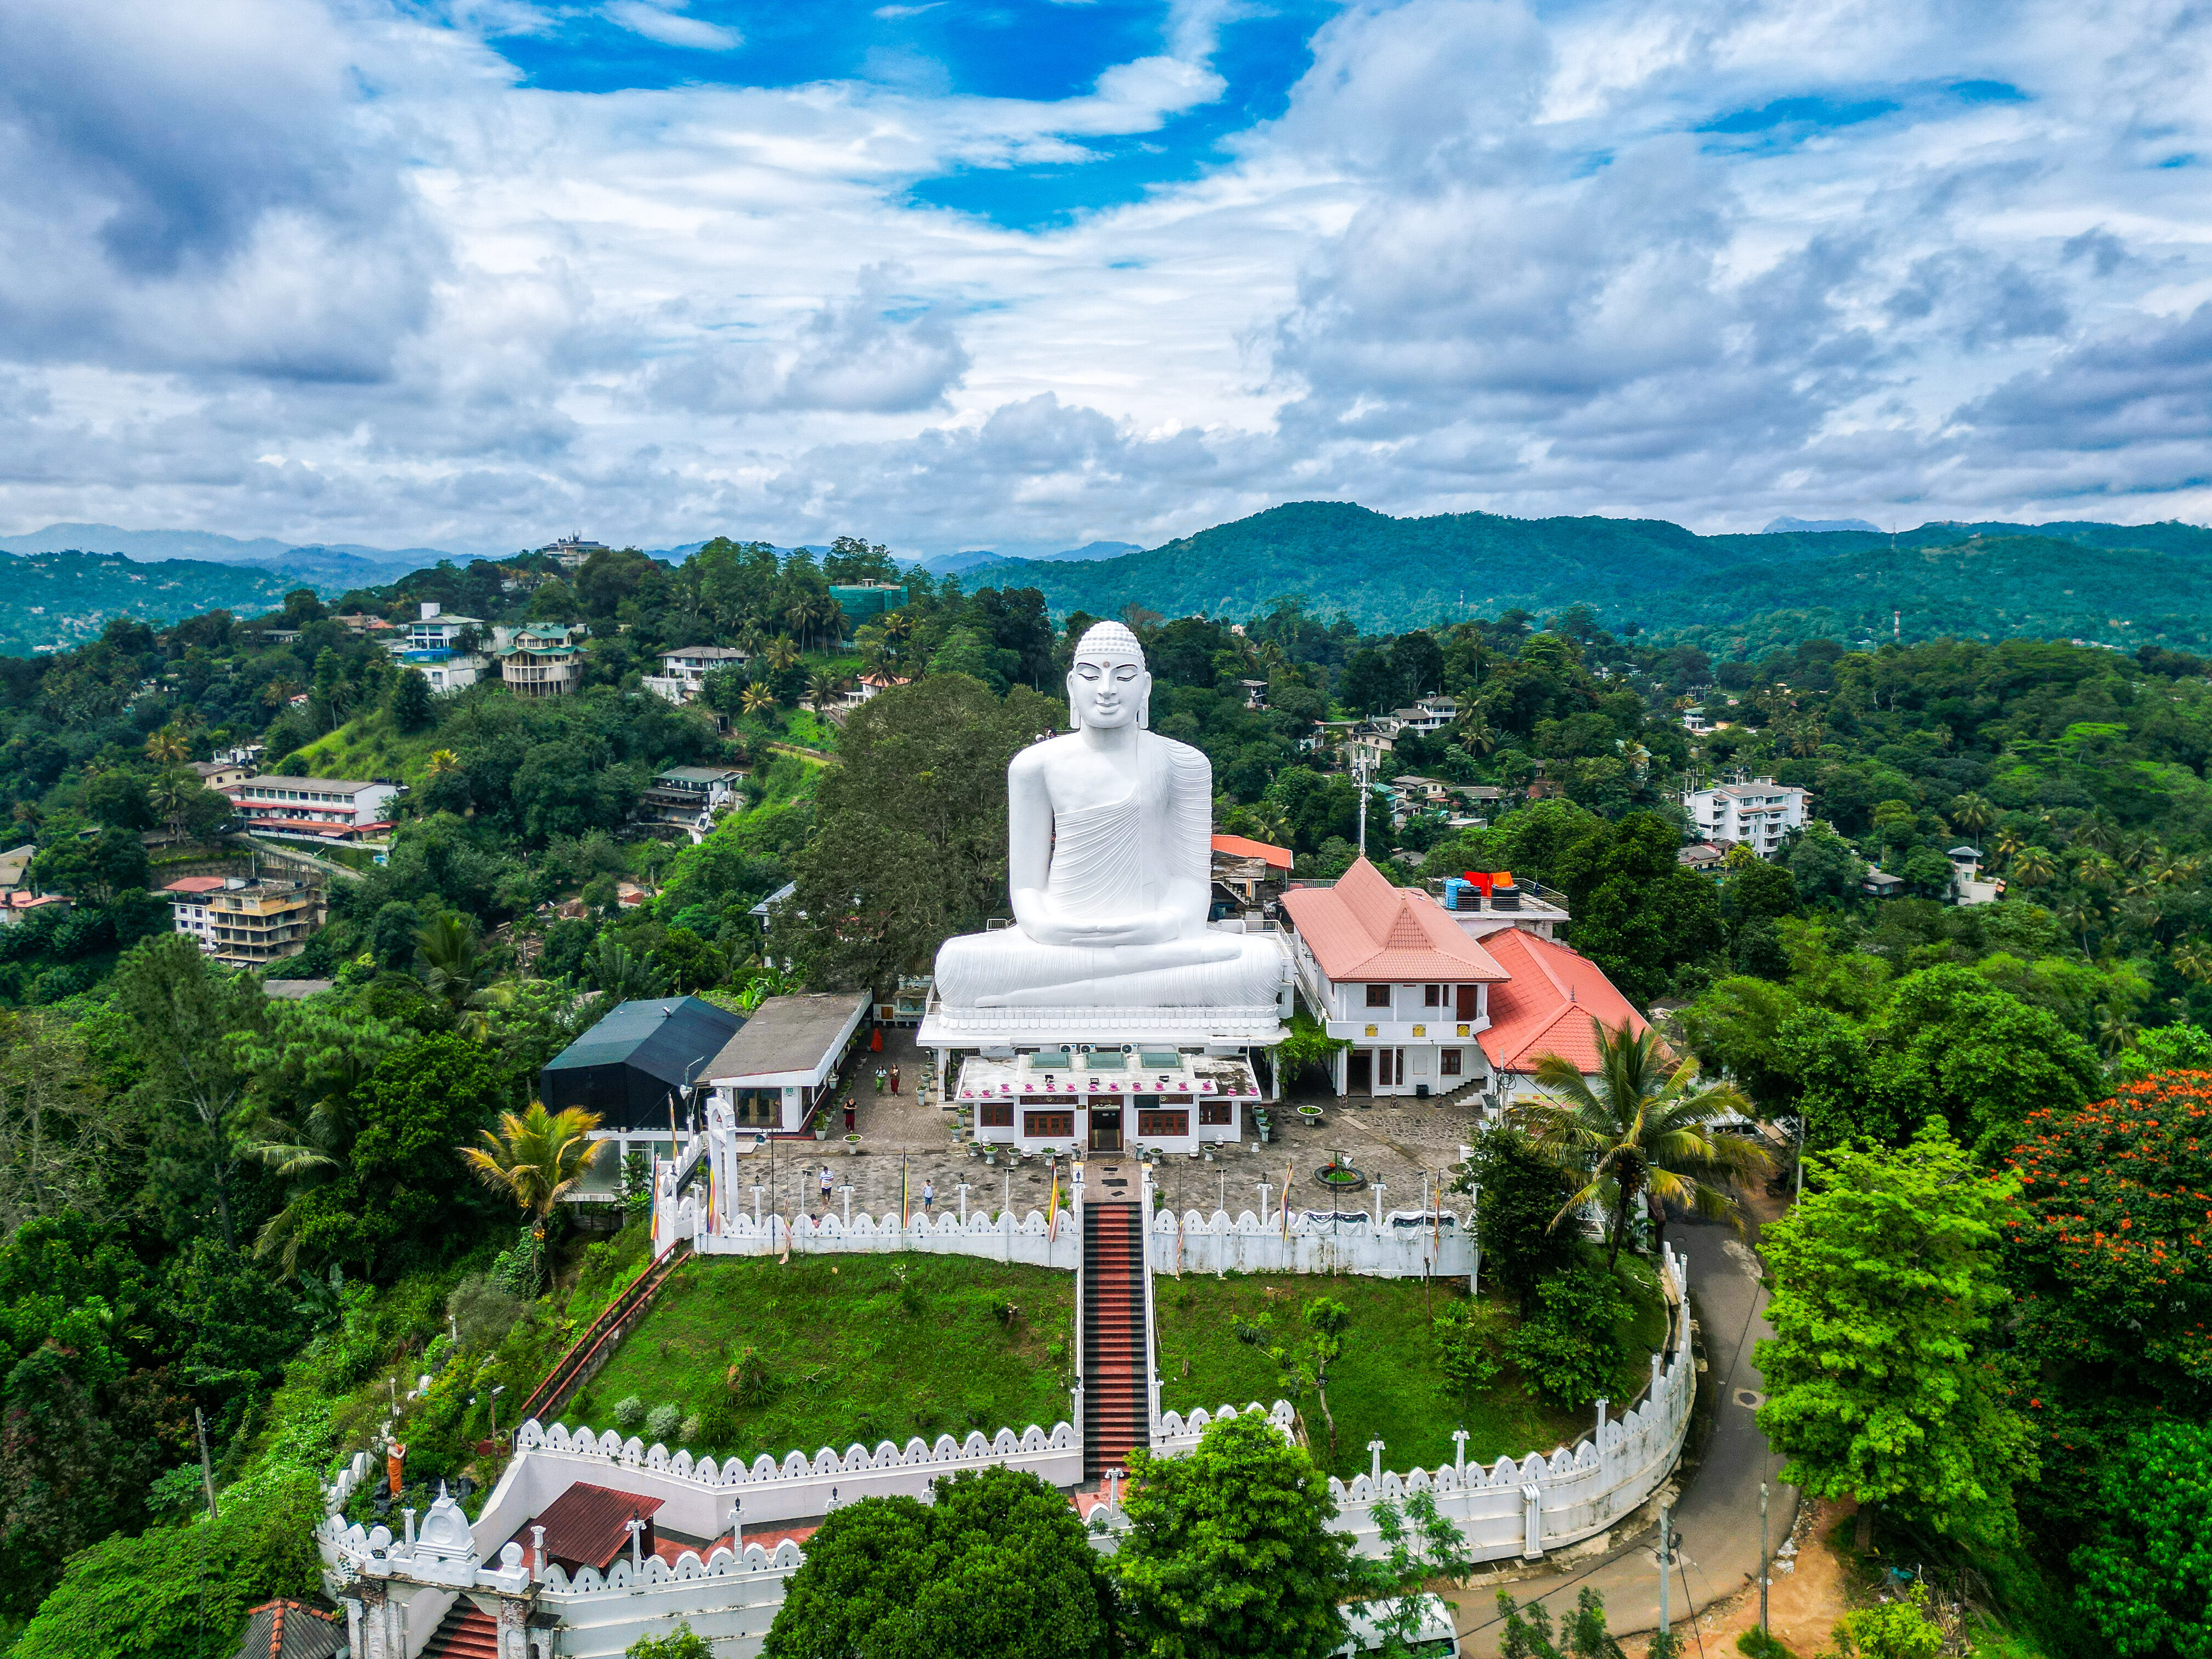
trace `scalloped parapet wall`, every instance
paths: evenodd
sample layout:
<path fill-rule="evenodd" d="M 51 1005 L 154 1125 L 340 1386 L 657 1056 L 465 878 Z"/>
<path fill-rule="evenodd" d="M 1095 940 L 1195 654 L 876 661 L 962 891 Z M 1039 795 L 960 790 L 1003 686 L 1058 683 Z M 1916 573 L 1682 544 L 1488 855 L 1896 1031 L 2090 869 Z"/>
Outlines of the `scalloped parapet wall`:
<path fill-rule="evenodd" d="M 1069 1270 L 1079 1266 L 1081 1239 L 1072 1212 L 1063 1207 L 1054 1219 L 1042 1211 L 986 1212 L 979 1200 L 994 1196 L 978 1182 L 979 1204 L 963 1222 L 956 1208 L 942 1209 L 933 1216 L 916 1209 L 902 1225 L 897 1212 L 854 1214 L 848 1224 L 841 1213 L 791 1218 L 770 1214 L 757 1221 L 743 1207 L 710 1217 L 700 1195 L 688 1193 L 677 1202 L 671 1238 L 689 1239 L 697 1255 L 778 1255 L 787 1247 L 795 1254 L 879 1254 L 905 1251 L 964 1255 Z"/>
<path fill-rule="evenodd" d="M 1233 1216 L 1226 1209 L 1175 1211 L 1163 1205 L 1151 1215 L 1152 1258 L 1157 1271 L 1166 1273 L 1279 1272 L 1314 1273 L 1342 1273 L 1384 1277 L 1456 1277 L 1472 1273 L 1473 1242 L 1467 1218 L 1454 1215 L 1443 1225 L 1400 1224 L 1387 1218 L 1379 1226 L 1365 1213 L 1349 1219 L 1304 1214 L 1263 1218 L 1249 1209 Z"/>

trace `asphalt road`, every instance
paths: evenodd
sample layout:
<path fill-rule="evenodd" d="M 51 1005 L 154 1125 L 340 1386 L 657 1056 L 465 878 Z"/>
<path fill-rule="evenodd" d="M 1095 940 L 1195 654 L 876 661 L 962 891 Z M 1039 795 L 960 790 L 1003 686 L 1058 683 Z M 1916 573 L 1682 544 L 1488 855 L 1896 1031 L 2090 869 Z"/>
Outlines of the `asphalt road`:
<path fill-rule="evenodd" d="M 1688 1258 L 1692 1309 L 1698 1317 L 1716 1419 L 1698 1462 L 1678 1495 L 1672 1517 L 1681 1543 L 1669 1585 L 1670 1613 L 1678 1627 L 1690 1608 L 1701 1608 L 1756 1583 L 1759 1558 L 1759 1487 L 1762 1480 L 1774 1481 L 1782 1461 L 1770 1451 L 1753 1419 L 1763 1384 L 1751 1358 L 1756 1341 L 1769 1334 L 1757 1262 L 1746 1241 L 1724 1226 L 1669 1221 L 1667 1238 Z M 1557 1619 L 1572 1611 L 1581 1588 L 1593 1587 L 1602 1595 L 1613 1632 L 1623 1635 L 1656 1628 L 1659 1609 L 1656 1525 L 1632 1539 L 1615 1536 L 1616 1549 L 1601 1560 L 1582 1561 L 1558 1577 L 1539 1577 L 1505 1586 L 1522 1605 L 1540 1599 Z M 1463 1654 L 1491 1659 L 1499 1652 L 1500 1626 L 1493 1592 L 1474 1588 L 1455 1593 Z M 1776 1545 L 1787 1535 L 1796 1513 L 1796 1492 L 1776 1484 L 1770 1499 L 1769 1538 Z"/>

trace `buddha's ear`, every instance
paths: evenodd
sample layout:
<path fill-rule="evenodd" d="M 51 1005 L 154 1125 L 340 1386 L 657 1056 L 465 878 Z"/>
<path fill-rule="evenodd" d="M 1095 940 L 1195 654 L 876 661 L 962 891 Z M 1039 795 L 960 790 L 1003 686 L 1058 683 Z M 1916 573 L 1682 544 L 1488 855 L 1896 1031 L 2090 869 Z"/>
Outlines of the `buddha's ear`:
<path fill-rule="evenodd" d="M 1069 710 L 1071 731 L 1079 731 L 1083 725 L 1080 711 L 1080 701 L 1077 694 L 1076 676 L 1072 667 L 1064 685 Z"/>

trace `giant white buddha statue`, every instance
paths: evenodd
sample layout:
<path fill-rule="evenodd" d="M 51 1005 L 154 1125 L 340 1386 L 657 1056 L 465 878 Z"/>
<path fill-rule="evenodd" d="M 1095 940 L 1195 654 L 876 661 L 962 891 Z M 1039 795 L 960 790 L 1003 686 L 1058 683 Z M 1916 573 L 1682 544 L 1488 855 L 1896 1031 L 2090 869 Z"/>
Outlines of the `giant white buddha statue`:
<path fill-rule="evenodd" d="M 1288 960 L 1272 938 L 1209 929 L 1212 770 L 1203 752 L 1146 730 L 1151 680 L 1137 637 L 1118 622 L 1091 627 L 1079 643 L 1066 684 L 1074 732 L 1025 748 L 1009 764 L 1009 878 L 1015 926 L 998 932 L 951 938 L 941 946 L 935 965 L 937 996 L 946 1011 L 999 1008 L 1204 1010 L 1237 1008 L 1249 1013 L 1275 1003 Z"/>

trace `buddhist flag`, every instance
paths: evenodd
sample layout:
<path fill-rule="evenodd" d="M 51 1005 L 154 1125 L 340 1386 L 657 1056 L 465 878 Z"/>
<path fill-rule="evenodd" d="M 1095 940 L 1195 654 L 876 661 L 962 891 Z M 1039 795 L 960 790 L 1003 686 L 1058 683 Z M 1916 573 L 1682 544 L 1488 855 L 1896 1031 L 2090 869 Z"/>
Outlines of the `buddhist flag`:
<path fill-rule="evenodd" d="M 1294 1171 L 1292 1164 L 1286 1158 L 1285 1176 L 1281 1196 L 1281 1226 L 1283 1237 L 1287 1241 L 1288 1227 L 1288 1202 L 1290 1188 L 1293 1179 Z"/>
<path fill-rule="evenodd" d="M 1053 1173 L 1048 1200 L 1048 1239 L 1056 1242 L 1057 1217 L 1058 1213 L 1059 1171 L 1056 1162 L 1053 1167 Z"/>
<path fill-rule="evenodd" d="M 909 1223 L 908 1168 L 906 1158 L 902 1154 L 902 1232 L 905 1230 Z"/>

